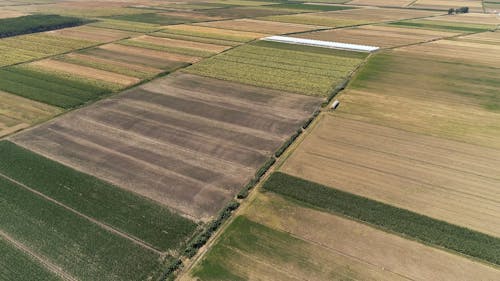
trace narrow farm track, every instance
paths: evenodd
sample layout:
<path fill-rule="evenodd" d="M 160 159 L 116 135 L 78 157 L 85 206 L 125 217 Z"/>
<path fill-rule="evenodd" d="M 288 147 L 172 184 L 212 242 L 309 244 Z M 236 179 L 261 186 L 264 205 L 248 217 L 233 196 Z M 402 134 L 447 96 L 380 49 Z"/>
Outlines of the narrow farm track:
<path fill-rule="evenodd" d="M 21 251 L 25 253 L 30 256 L 49 270 L 64 280 L 69 281 L 79 281 L 75 278 L 58 266 L 49 261 L 44 257 L 39 255 L 34 252 L 29 248 L 23 244 L 9 236 L 8 234 L 0 230 L 0 239 L 3 239 Z"/>
<path fill-rule="evenodd" d="M 78 215 L 84 218 L 106 230 L 112 233 L 122 237 L 133 242 L 134 243 L 155 253 L 162 257 L 164 256 L 164 253 L 150 245 L 139 239 L 129 234 L 120 231 L 108 225 L 103 223 L 80 212 L 55 200 L 48 196 L 47 196 L 40 192 L 33 189 L 28 186 L 5 175 L 0 172 L 0 177 L 1 177 L 21 187 L 26 189 L 35 194 L 55 204 L 64 208 L 69 211 Z"/>

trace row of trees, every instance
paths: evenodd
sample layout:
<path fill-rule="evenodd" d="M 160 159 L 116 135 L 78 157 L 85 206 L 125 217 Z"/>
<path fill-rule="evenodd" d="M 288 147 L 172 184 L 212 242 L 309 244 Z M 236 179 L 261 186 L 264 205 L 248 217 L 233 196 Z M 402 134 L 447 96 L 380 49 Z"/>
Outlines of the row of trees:
<path fill-rule="evenodd" d="M 469 12 L 469 8 L 467 7 L 462 7 L 455 9 L 451 8 L 448 10 L 448 14 L 450 15 L 455 14 L 467 13 Z"/>

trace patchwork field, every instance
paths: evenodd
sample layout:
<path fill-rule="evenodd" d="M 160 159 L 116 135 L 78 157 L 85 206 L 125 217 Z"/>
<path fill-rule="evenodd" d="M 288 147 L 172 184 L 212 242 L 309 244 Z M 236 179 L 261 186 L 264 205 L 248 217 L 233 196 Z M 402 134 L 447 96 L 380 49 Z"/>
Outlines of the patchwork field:
<path fill-rule="evenodd" d="M 497 202 L 500 198 L 496 196 L 500 185 L 500 173 L 495 168 L 499 163 L 500 152 L 492 149 L 444 140 L 348 119 L 326 115 L 314 130 L 281 168 L 284 172 L 332 187 L 427 215 L 442 220 L 500 237 L 500 220 Z"/>
<path fill-rule="evenodd" d="M 352 28 L 336 29 L 314 32 L 300 34 L 296 37 L 311 39 L 355 44 L 375 46 L 383 48 L 390 48 L 407 45 L 420 43 L 453 36 L 459 35 L 459 33 L 440 31 L 417 29 L 377 25 L 366 25 Z"/>
<path fill-rule="evenodd" d="M 0 137 L 4 136 L 28 127 L 34 124 L 47 120 L 63 111 L 63 110 L 56 107 L 49 106 L 45 104 L 37 102 L 14 95 L 3 92 L 0 91 Z"/>
<path fill-rule="evenodd" d="M 224 231 L 206 255 L 190 271 L 179 280 L 358 280 L 474 280 L 478 275 L 488 280 L 493 280 L 500 276 L 500 271 L 465 258 L 387 233 L 364 224 L 347 219 L 337 215 L 305 207 L 272 193 L 260 193 Z"/>
<path fill-rule="evenodd" d="M 280 34 L 300 32 L 317 29 L 324 28 L 326 27 L 321 26 L 298 24 L 282 23 L 278 22 L 257 20 L 251 19 L 238 19 L 234 20 L 222 21 L 218 21 L 203 23 L 194 24 L 208 27 L 226 29 L 249 32 L 254 32 L 268 34 Z"/>
<path fill-rule="evenodd" d="M 274 16 L 264 17 L 260 19 L 266 20 L 299 24 L 313 25 L 334 27 L 353 26 L 374 23 L 378 23 L 408 19 L 433 16 L 443 14 L 439 12 L 418 10 L 404 9 L 364 8 L 360 8 L 358 9 L 353 9 L 337 11 L 292 15 Z"/>
<path fill-rule="evenodd" d="M 482 1 L 480 0 L 416 0 L 411 6 L 412 8 L 425 9 L 434 9 L 447 10 L 450 8 L 469 7 L 470 12 L 483 12 Z"/>
<path fill-rule="evenodd" d="M 1 67 L 42 58 L 49 56 L 67 52 L 72 50 L 84 48 L 94 45 L 94 42 L 80 39 L 74 39 L 66 38 L 45 33 L 40 33 L 36 34 L 17 36 L 8 38 L 0 39 L 0 67 Z"/>
<path fill-rule="evenodd" d="M 348 76 L 363 60 L 366 54 L 304 46 L 293 45 L 263 41 L 242 46 L 203 61 L 186 69 L 186 72 L 230 81 L 234 81 L 257 86 L 315 96 L 326 97 L 334 87 Z"/>
<path fill-rule="evenodd" d="M 163 256 L 159 249 L 176 250 L 192 233 L 197 225 L 172 213 L 165 208 L 150 201 L 133 195 L 90 176 L 75 171 L 56 162 L 42 157 L 4 140 L 0 145 L 2 156 L 0 162 L 1 210 L 1 237 L 17 247 L 23 249 L 44 262 L 56 267 L 45 267 L 54 272 L 60 273 L 67 280 L 143 280 L 160 273 Z"/>
<path fill-rule="evenodd" d="M 163 204 L 196 219 L 206 219 L 216 213 L 252 177 L 256 169 L 311 115 L 322 99 L 290 94 L 185 74 L 180 74 L 168 78 L 160 79 L 101 102 L 12 138 L 19 144 L 79 170 L 93 175 Z"/>

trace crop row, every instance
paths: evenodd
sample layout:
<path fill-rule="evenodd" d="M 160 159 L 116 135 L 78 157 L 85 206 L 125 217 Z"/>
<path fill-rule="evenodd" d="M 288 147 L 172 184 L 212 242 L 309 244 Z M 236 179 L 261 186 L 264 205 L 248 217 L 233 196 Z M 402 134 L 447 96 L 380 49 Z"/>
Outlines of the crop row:
<path fill-rule="evenodd" d="M 62 280 L 56 276 L 43 267 L 43 266 L 34 260 L 29 256 L 15 247 L 9 242 L 0 238 L 0 252 L 2 256 L 0 260 L 0 281 L 24 280 L 37 281 L 58 281 Z"/>
<path fill-rule="evenodd" d="M 191 56 L 202 57 L 208 57 L 214 55 L 215 53 L 209 51 L 189 48 L 177 47 L 161 45 L 153 44 L 153 43 L 131 40 L 119 41 L 118 44 L 148 49 L 169 52 L 174 53 Z"/>
<path fill-rule="evenodd" d="M 77 18 L 55 15 L 27 15 L 29 16 L 24 16 L 13 18 L 0 19 L 0 38 L 8 37 L 18 35 L 39 32 L 75 26 L 81 25 L 89 21 Z"/>
<path fill-rule="evenodd" d="M 26 185 L 84 214 L 132 235 L 163 251 L 167 250 L 176 249 L 181 246 L 181 242 L 191 235 L 196 228 L 196 224 L 151 201 L 138 196 L 111 185 L 96 178 L 79 172 L 20 147 L 10 142 L 4 141 L 0 143 L 0 152 L 2 156 L 0 163 L 0 173 Z"/>
<path fill-rule="evenodd" d="M 337 213 L 374 225 L 383 229 L 427 243 L 439 246 L 496 264 L 500 264 L 500 238 L 495 237 L 425 216 L 376 201 L 332 188 L 282 173 L 276 172 L 264 184 L 263 188 L 310 206 L 330 212 Z"/>

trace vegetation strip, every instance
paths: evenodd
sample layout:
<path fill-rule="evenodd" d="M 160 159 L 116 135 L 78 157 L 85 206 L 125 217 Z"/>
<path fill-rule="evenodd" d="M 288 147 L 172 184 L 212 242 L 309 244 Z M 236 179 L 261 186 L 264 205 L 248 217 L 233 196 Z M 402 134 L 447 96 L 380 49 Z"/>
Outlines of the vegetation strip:
<path fill-rule="evenodd" d="M 30 15 L 14 18 L 0 19 L 0 38 L 32 33 L 52 30 L 81 25 L 86 23 L 90 21 L 73 17 L 69 17 L 56 15 Z"/>
<path fill-rule="evenodd" d="M 500 265 L 500 238 L 493 237 L 476 231 L 454 225 L 409 211 L 322 185 L 279 172 L 275 172 L 264 184 L 263 188 L 314 207 L 331 212 L 339 213 L 377 226 L 389 231 L 401 234 L 423 242 L 439 246 L 495 264 Z"/>
<path fill-rule="evenodd" d="M 3 157 L 0 161 L 0 173 L 30 187 L 43 194 L 87 216 L 107 224 L 123 232 L 128 233 L 161 250 L 174 249 L 181 247 L 182 241 L 190 237 L 196 228 L 196 224 L 191 221 L 171 212 L 167 209 L 153 202 L 120 189 L 91 176 L 78 172 L 61 164 L 38 155 L 7 141 L 2 141 L 0 145 L 0 153 Z"/>

